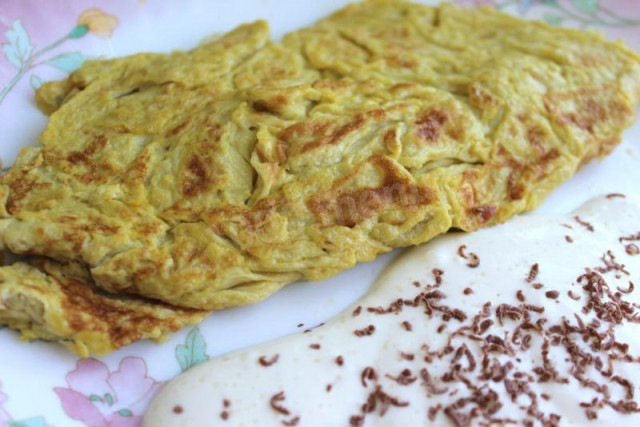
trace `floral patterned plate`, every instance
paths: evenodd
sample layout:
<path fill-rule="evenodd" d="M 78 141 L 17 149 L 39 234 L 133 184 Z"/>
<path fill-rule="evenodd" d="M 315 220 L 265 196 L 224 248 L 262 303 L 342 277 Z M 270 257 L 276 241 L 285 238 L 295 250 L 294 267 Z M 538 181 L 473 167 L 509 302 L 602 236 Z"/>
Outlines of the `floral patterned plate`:
<path fill-rule="evenodd" d="M 391 253 L 372 263 L 360 265 L 330 280 L 312 284 L 304 283 L 289 287 L 259 305 L 215 313 L 198 327 L 182 331 L 162 345 L 146 342 L 135 344 L 104 358 L 77 359 L 57 344 L 21 342 L 14 331 L 0 329 L 0 426 L 135 426 L 139 424 L 147 404 L 166 380 L 211 357 L 313 326 L 336 314 L 365 292 L 376 276 L 395 254 Z M 345 4 L 347 0 L 327 0 L 303 3 L 298 0 L 186 0 L 178 2 L 169 0 L 72 0 L 47 2 L 38 0 L 0 0 L 0 151 L 0 158 L 6 166 L 12 163 L 21 147 L 35 144 L 47 121 L 34 105 L 33 93 L 44 81 L 62 78 L 89 58 L 119 56 L 141 51 L 163 51 L 194 46 L 200 40 L 214 33 L 225 31 L 240 23 L 262 18 L 269 20 L 276 38 L 287 32 L 308 24 Z M 552 25 L 563 25 L 602 30 L 612 39 L 624 38 L 634 49 L 640 49 L 640 1 L 620 0 L 457 0 L 467 6 L 490 5 L 521 16 L 543 20 Z M 588 165 L 575 177 L 553 193 L 536 213 L 565 213 L 596 194 L 608 192 L 633 192 L 640 179 L 640 124 L 626 133 L 624 143 L 605 161 Z"/>

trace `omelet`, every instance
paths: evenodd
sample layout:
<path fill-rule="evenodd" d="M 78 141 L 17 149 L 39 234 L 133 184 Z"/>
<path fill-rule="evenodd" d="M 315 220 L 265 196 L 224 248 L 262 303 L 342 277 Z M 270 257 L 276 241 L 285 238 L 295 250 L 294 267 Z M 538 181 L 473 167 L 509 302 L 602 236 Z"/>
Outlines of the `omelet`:
<path fill-rule="evenodd" d="M 51 117 L 37 147 L 24 149 L 10 171 L 0 179 L 0 248 L 15 254 L 45 257 L 58 265 L 75 264 L 87 271 L 82 286 L 125 305 L 142 298 L 181 319 L 195 319 L 179 310 L 214 310 L 257 302 L 296 280 L 321 280 L 394 248 L 424 243 L 452 228 L 473 230 L 505 221 L 513 215 L 536 207 L 547 194 L 584 164 L 611 151 L 632 122 L 640 96 L 640 57 L 620 43 L 608 42 L 599 34 L 550 27 L 539 22 L 519 20 L 490 8 L 467 9 L 448 4 L 432 7 L 401 1 L 371 0 L 350 5 L 311 26 L 289 34 L 278 42 L 270 41 L 267 23 L 260 21 L 245 25 L 188 52 L 141 54 L 108 60 L 89 61 L 63 81 L 47 83 L 36 94 L 37 105 Z M 33 269 L 13 264 L 0 285 L 0 321 L 22 330 L 27 338 L 74 340 L 72 333 L 51 334 L 34 311 L 15 310 L 6 302 L 25 288 L 23 280 Z M 50 281 L 51 271 L 39 269 L 40 281 Z M 56 284 L 47 298 L 60 298 L 62 290 Z M 110 348 L 106 334 L 97 348 Z"/>
<path fill-rule="evenodd" d="M 59 341 L 74 353 L 83 356 L 107 354 L 123 346 L 142 339 L 161 341 L 185 325 L 198 323 L 208 315 L 209 311 L 178 308 L 160 302 L 131 297 L 109 295 L 93 287 L 87 269 L 78 263 L 59 263 L 43 257 L 30 257 L 0 267 L 0 323 L 22 331 L 22 339 L 39 339 Z"/>

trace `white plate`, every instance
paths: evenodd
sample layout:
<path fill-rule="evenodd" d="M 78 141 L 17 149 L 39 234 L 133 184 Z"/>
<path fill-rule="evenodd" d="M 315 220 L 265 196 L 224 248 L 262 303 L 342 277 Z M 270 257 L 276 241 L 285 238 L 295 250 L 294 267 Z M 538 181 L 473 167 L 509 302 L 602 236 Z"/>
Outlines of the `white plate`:
<path fill-rule="evenodd" d="M 363 264 L 323 282 L 297 284 L 254 306 L 215 313 L 198 327 L 175 334 L 172 340 L 162 345 L 144 342 L 129 346 L 107 357 L 80 361 L 57 344 L 20 342 L 16 333 L 7 329 L 0 330 L 0 427 L 11 424 L 31 427 L 46 425 L 136 426 L 146 405 L 159 386 L 193 364 L 214 356 L 313 326 L 338 313 L 366 291 L 376 276 L 393 256 L 393 252 L 372 263 Z M 48 2 L 33 0 L 0 0 L 0 124 L 0 157 L 6 166 L 12 163 L 21 147 L 35 144 L 47 121 L 33 104 L 33 88 L 41 81 L 62 78 L 86 57 L 123 55 L 141 51 L 166 51 L 177 48 L 188 49 L 213 33 L 226 31 L 240 23 L 262 18 L 269 20 L 275 38 L 314 21 L 347 3 L 343 0 L 304 2 L 297 0 L 174 1 L 168 0 L 137 1 L 133 0 L 75 0 Z M 492 3 L 510 12 L 543 19 L 562 25 L 598 27 L 614 38 L 624 37 L 635 48 L 640 48 L 640 3 L 626 0 L 579 0 L 552 2 L 525 0 L 459 0 L 468 5 Z M 624 141 L 607 160 L 586 165 L 576 176 L 556 190 L 535 213 L 567 213 L 592 196 L 610 192 L 637 192 L 640 179 L 640 127 L 638 123 L 626 132 Z M 94 8 L 100 10 L 82 15 L 84 11 Z"/>

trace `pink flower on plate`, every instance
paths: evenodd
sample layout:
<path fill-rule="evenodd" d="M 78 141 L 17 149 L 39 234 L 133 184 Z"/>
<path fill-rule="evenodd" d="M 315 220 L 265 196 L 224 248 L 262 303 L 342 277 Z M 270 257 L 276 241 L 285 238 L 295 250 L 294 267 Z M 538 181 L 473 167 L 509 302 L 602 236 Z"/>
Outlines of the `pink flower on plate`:
<path fill-rule="evenodd" d="M 102 362 L 95 359 L 83 359 L 78 361 L 75 370 L 69 373 L 66 377 L 68 388 L 55 388 L 54 390 L 60 399 L 64 410 L 69 417 L 92 427 L 110 426 L 115 427 L 135 427 L 141 423 L 143 413 L 152 398 L 162 386 L 163 382 L 158 382 L 147 376 L 147 367 L 145 361 L 138 357 L 125 357 L 121 362 L 117 371 L 110 373 L 108 367 Z"/>
<path fill-rule="evenodd" d="M 495 6 L 497 0 L 454 0 L 454 2 L 460 5 L 472 7 L 483 6 L 487 5 L 490 6 Z"/>
<path fill-rule="evenodd" d="M 2 384 L 0 381 L 0 427 L 6 426 L 11 420 L 11 418 L 7 411 L 3 408 L 4 403 L 8 400 L 8 396 L 2 391 Z"/>

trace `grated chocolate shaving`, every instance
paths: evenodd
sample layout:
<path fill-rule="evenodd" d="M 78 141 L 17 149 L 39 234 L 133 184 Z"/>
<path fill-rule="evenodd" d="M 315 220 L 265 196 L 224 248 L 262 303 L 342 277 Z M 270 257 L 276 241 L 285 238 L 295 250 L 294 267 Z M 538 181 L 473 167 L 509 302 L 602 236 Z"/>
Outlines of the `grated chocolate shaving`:
<path fill-rule="evenodd" d="M 373 325 L 368 325 L 368 326 L 362 329 L 356 330 L 354 332 L 355 335 L 359 337 L 368 336 L 372 335 L 375 331 L 375 326 Z"/>
<path fill-rule="evenodd" d="M 259 364 L 264 367 L 268 367 L 278 362 L 279 358 L 279 354 L 274 354 L 271 358 L 267 359 L 267 357 L 263 355 L 258 360 Z"/>
<path fill-rule="evenodd" d="M 458 249 L 457 253 L 461 257 L 466 260 L 468 259 L 469 261 L 466 265 L 471 268 L 477 268 L 480 264 L 480 260 L 476 253 L 470 252 L 468 253 L 470 254 L 465 254 L 466 246 L 467 245 L 461 245 Z"/>
<path fill-rule="evenodd" d="M 526 281 L 529 283 L 533 283 L 535 280 L 539 272 L 539 265 L 540 264 L 536 263 L 531 266 L 531 267 L 528 274 L 527 273 Z"/>
<path fill-rule="evenodd" d="M 282 421 L 282 424 L 285 426 L 296 426 L 299 424 L 300 418 L 301 417 L 297 416 L 289 420 Z"/>
<path fill-rule="evenodd" d="M 626 245 L 625 246 L 625 252 L 629 255 L 636 255 L 640 254 L 640 247 L 638 247 L 638 245 L 631 243 Z"/>
<path fill-rule="evenodd" d="M 578 216 L 574 216 L 574 220 L 579 224 L 588 230 L 588 231 L 593 232 L 595 231 L 593 225 L 588 222 L 583 220 Z"/>
<path fill-rule="evenodd" d="M 554 290 L 550 290 L 545 293 L 545 296 L 550 299 L 557 299 L 559 296 L 560 295 L 558 291 Z"/>
<path fill-rule="evenodd" d="M 361 376 L 361 382 L 364 388 L 368 387 L 367 386 L 367 380 L 373 381 L 377 381 L 378 377 L 377 371 L 373 368 L 371 367 L 367 367 L 362 371 Z"/>
<path fill-rule="evenodd" d="M 284 391 L 282 391 L 272 396 L 270 400 L 270 405 L 273 410 L 281 414 L 286 416 L 290 415 L 290 411 L 288 409 L 281 405 L 281 401 L 282 402 L 287 399 L 286 398 Z"/>

